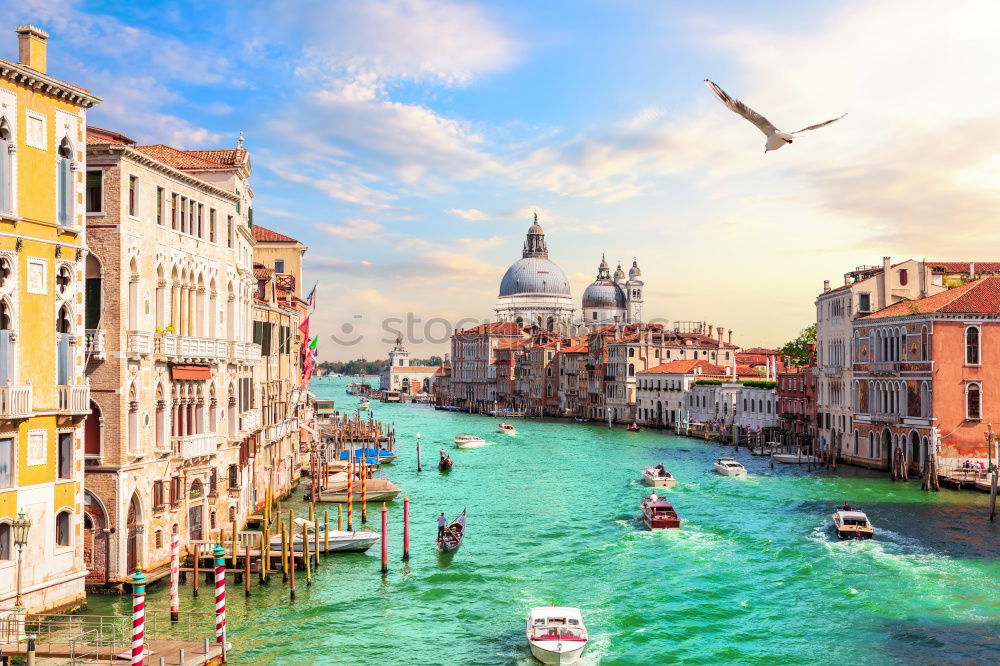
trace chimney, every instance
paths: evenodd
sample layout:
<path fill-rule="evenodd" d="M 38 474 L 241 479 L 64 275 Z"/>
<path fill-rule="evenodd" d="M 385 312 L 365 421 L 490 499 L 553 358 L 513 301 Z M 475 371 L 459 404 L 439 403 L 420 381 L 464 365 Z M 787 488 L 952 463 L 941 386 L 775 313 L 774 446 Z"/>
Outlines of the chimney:
<path fill-rule="evenodd" d="M 724 327 L 717 327 L 717 329 L 718 339 L 721 344 L 723 342 L 723 338 L 725 331 Z"/>
<path fill-rule="evenodd" d="M 975 279 L 975 263 L 970 261 L 969 277 L 970 281 Z"/>
<path fill-rule="evenodd" d="M 19 64 L 29 67 L 45 75 L 47 69 L 46 48 L 46 41 L 49 36 L 46 32 L 32 25 L 22 25 L 14 29 L 18 35 L 19 51 Z"/>
<path fill-rule="evenodd" d="M 830 281 L 828 280 L 824 280 L 823 287 L 824 294 L 825 293 L 830 291 Z"/>
<path fill-rule="evenodd" d="M 732 332 L 730 329 L 728 332 L 728 343 L 732 344 Z"/>
<path fill-rule="evenodd" d="M 891 258 L 886 256 L 883 257 L 882 288 L 881 298 L 878 309 L 882 309 L 891 304 L 890 293 L 890 280 Z"/>

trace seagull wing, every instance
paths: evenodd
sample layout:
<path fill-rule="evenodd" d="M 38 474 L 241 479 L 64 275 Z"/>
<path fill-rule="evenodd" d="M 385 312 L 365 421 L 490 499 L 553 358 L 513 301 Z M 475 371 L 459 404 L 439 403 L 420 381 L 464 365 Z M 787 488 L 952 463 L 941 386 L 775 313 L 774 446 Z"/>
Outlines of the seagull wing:
<path fill-rule="evenodd" d="M 846 116 L 846 113 L 838 117 L 816 124 L 812 125 L 796 131 L 791 134 L 796 134 L 811 130 L 817 129 L 823 127 L 839 120 Z"/>
<path fill-rule="evenodd" d="M 727 108 L 741 116 L 752 123 L 767 136 L 772 134 L 778 130 L 770 121 L 739 100 L 730 96 L 715 83 L 705 78 L 705 82 L 711 91 L 724 103 Z"/>

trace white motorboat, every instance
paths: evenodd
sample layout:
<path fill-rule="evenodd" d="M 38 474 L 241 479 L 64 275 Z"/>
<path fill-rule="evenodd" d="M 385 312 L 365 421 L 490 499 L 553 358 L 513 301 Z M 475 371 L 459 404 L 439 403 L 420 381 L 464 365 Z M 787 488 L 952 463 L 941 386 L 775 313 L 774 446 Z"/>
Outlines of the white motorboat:
<path fill-rule="evenodd" d="M 846 504 L 837 508 L 833 515 L 833 522 L 835 530 L 839 539 L 871 539 L 874 533 L 874 529 L 865 513 L 858 508 Z"/>
<path fill-rule="evenodd" d="M 528 645 L 533 656 L 544 664 L 577 664 L 587 645 L 588 635 L 579 608 L 549 606 L 531 608 L 527 616 L 526 631 Z"/>
<path fill-rule="evenodd" d="M 810 463 L 815 464 L 819 463 L 819 457 L 800 452 L 796 453 L 791 453 L 773 454 L 774 461 L 786 464 L 806 464 Z"/>
<path fill-rule="evenodd" d="M 486 441 L 479 437 L 470 435 L 462 435 L 455 437 L 454 442 L 457 448 L 464 449 L 481 447 L 486 445 Z"/>
<path fill-rule="evenodd" d="M 713 466 L 713 470 L 718 474 L 723 476 L 740 477 L 747 477 L 747 470 L 743 465 L 730 457 L 724 457 L 716 460 Z"/>
<path fill-rule="evenodd" d="M 498 434 L 510 435 L 512 436 L 517 434 L 517 430 L 509 423 L 504 422 L 499 424 L 497 430 Z"/>
<path fill-rule="evenodd" d="M 318 548 L 320 553 L 331 552 L 364 552 L 381 539 L 379 533 L 371 531 L 354 531 L 330 530 L 328 536 L 323 525 L 319 525 Z M 294 522 L 298 527 L 293 540 L 293 546 L 296 553 L 303 553 L 303 547 L 301 530 L 304 525 L 309 535 L 311 552 L 317 547 L 315 524 L 302 518 L 296 518 Z M 281 534 L 270 537 L 270 549 L 272 557 L 281 557 Z"/>
<path fill-rule="evenodd" d="M 369 503 L 376 502 L 392 502 L 402 490 L 388 479 L 374 478 L 365 480 L 365 501 Z M 318 492 L 317 501 L 331 503 L 347 503 L 348 499 L 347 484 L 343 483 L 337 486 L 332 486 Z M 362 484 L 360 480 L 354 480 L 351 485 L 351 503 L 362 503 Z"/>
<path fill-rule="evenodd" d="M 676 486 L 676 480 L 669 471 L 661 466 L 651 466 L 644 469 L 642 475 L 643 483 L 648 486 L 670 488 Z"/>

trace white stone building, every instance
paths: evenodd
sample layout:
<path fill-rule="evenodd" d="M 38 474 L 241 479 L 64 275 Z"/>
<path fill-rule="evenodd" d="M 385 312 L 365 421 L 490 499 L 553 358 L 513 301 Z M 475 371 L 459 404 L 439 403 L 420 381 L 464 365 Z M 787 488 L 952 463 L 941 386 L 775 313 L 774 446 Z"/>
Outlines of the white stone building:
<path fill-rule="evenodd" d="M 380 391 L 396 391 L 406 394 L 432 394 L 434 390 L 435 375 L 440 368 L 436 366 L 416 366 L 410 365 L 409 353 L 403 345 L 402 336 L 397 336 L 394 348 L 389 352 L 387 365 L 380 371 Z"/>

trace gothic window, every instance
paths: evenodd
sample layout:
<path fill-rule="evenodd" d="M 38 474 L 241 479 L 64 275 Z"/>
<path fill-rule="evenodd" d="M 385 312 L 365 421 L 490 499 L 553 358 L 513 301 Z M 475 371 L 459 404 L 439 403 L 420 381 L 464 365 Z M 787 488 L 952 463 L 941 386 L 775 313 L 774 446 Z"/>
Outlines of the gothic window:
<path fill-rule="evenodd" d="M 57 152 L 57 221 L 64 226 L 70 226 L 72 219 L 72 202 L 73 198 L 72 189 L 72 147 L 67 138 L 63 138 Z"/>
<path fill-rule="evenodd" d="M 966 365 L 980 365 L 980 332 L 977 326 L 971 326 L 966 329 Z"/>
<path fill-rule="evenodd" d="M 61 265 L 57 271 L 55 279 L 57 292 L 60 297 L 65 298 L 67 297 L 72 281 L 72 274 L 70 268 L 65 265 Z"/>
<path fill-rule="evenodd" d="M 921 360 L 929 360 L 928 337 L 928 330 L 926 326 L 923 326 L 921 332 Z"/>
<path fill-rule="evenodd" d="M 56 545 L 63 546 L 70 546 L 70 511 L 61 511 L 56 518 Z"/>

